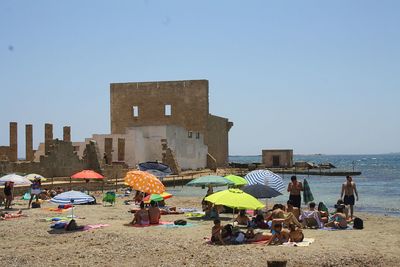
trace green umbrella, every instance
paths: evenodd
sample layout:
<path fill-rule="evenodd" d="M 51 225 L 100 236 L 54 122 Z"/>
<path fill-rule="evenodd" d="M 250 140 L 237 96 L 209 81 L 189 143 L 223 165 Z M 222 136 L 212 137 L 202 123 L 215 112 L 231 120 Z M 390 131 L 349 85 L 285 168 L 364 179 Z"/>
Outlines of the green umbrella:
<path fill-rule="evenodd" d="M 216 205 L 223 205 L 235 209 L 244 209 L 255 210 L 263 208 L 265 205 L 255 198 L 239 189 L 230 189 L 218 192 L 217 192 L 205 198 L 205 200 L 210 202 Z"/>
<path fill-rule="evenodd" d="M 307 180 L 305 179 L 304 178 L 303 187 L 303 199 L 305 204 L 306 204 L 314 200 L 314 198 L 309 185 Z"/>
<path fill-rule="evenodd" d="M 211 175 L 207 176 L 203 176 L 195 179 L 186 184 L 188 186 L 202 187 L 209 186 L 215 186 L 215 187 L 219 186 L 234 185 L 234 182 L 231 181 L 221 176 Z"/>
<path fill-rule="evenodd" d="M 233 182 L 234 182 L 235 186 L 243 186 L 248 184 L 247 180 L 239 176 L 233 175 L 227 175 L 229 176 L 225 176 L 225 178 Z"/>

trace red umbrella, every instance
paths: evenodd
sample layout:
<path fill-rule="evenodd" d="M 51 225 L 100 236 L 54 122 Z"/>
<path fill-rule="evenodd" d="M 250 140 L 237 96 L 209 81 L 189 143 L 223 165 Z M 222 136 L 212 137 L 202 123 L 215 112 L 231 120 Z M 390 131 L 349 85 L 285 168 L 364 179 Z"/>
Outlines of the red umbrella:
<path fill-rule="evenodd" d="M 104 179 L 104 176 L 94 171 L 90 170 L 85 170 L 78 172 L 71 176 L 71 178 L 76 179 Z"/>
<path fill-rule="evenodd" d="M 104 176 L 94 171 L 90 170 L 85 170 L 78 172 L 71 176 L 71 178 L 75 179 L 85 179 L 87 184 L 89 181 L 89 179 L 97 179 L 95 180 L 102 179 L 103 181 L 103 185 L 102 189 L 103 191 L 104 183 Z M 71 179 L 70 180 L 70 186 L 71 184 Z"/>

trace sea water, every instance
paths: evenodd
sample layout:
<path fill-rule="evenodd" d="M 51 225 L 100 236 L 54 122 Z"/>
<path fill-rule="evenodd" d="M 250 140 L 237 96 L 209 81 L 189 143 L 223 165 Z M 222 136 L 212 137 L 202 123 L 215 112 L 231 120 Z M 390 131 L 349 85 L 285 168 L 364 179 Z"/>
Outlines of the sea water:
<path fill-rule="evenodd" d="M 318 163 L 324 163 L 329 162 L 337 167 L 333 170 L 359 171 L 363 173 L 359 176 L 354 176 L 353 179 L 356 184 L 360 200 L 355 203 L 355 212 L 360 211 L 379 214 L 395 216 L 400 216 L 400 154 L 382 154 L 380 155 L 294 155 L 294 161 L 304 161 Z M 340 197 L 342 183 L 346 181 L 345 177 L 310 175 L 297 175 L 298 180 L 302 181 L 307 178 L 316 203 L 323 201 L 329 207 L 333 207 L 336 202 Z M 187 187 L 183 187 L 167 188 L 171 193 L 181 196 L 205 196 L 206 189 Z M 230 162 L 245 163 L 261 163 L 261 156 L 230 156 Z M 278 203 L 285 203 L 288 198 L 288 193 L 284 191 L 283 195 L 273 199 L 272 201 Z M 286 187 L 290 181 L 290 175 L 280 175 L 283 179 Z"/>

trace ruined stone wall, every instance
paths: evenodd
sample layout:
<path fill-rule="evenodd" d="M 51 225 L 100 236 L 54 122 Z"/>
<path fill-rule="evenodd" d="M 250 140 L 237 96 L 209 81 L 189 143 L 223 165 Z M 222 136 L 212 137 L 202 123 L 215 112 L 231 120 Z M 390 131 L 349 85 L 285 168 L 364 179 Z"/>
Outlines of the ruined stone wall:
<path fill-rule="evenodd" d="M 127 127 L 140 126 L 175 125 L 183 127 L 189 131 L 205 133 L 207 129 L 208 109 L 208 80 L 188 80 L 183 81 L 124 83 L 114 83 L 110 85 L 111 129 L 112 134 L 124 134 Z M 171 110 L 171 116 L 165 116 L 165 106 L 170 104 Z M 134 118 L 133 107 L 138 107 L 138 116 Z"/>
<path fill-rule="evenodd" d="M 9 146 L 0 146 L 0 161 L 9 161 Z"/>
<path fill-rule="evenodd" d="M 224 167 L 228 165 L 229 148 L 229 144 L 228 135 L 230 129 L 233 125 L 228 119 L 216 116 L 210 114 L 208 118 L 208 138 L 207 142 L 208 148 L 208 152 L 216 161 L 217 167 Z"/>

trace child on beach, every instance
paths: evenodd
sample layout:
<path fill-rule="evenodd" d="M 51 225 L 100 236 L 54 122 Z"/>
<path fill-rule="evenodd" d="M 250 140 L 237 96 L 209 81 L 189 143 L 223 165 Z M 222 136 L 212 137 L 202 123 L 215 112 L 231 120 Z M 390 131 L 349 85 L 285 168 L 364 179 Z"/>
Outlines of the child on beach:
<path fill-rule="evenodd" d="M 221 234 L 223 227 L 221 224 L 221 222 L 219 219 L 215 219 L 214 222 L 214 226 L 212 227 L 211 236 L 211 242 L 215 244 L 225 245 L 225 243 L 222 237 L 222 234 Z"/>
<path fill-rule="evenodd" d="M 282 225 L 281 223 L 277 223 L 273 225 L 272 233 L 272 237 L 270 238 L 266 244 L 267 245 L 279 245 L 288 242 L 290 238 L 289 232 L 287 229 L 283 229 Z"/>
<path fill-rule="evenodd" d="M 289 231 L 290 229 L 289 236 L 289 242 L 302 242 L 304 239 L 304 235 L 301 229 L 297 227 L 293 224 L 289 224 Z"/>

